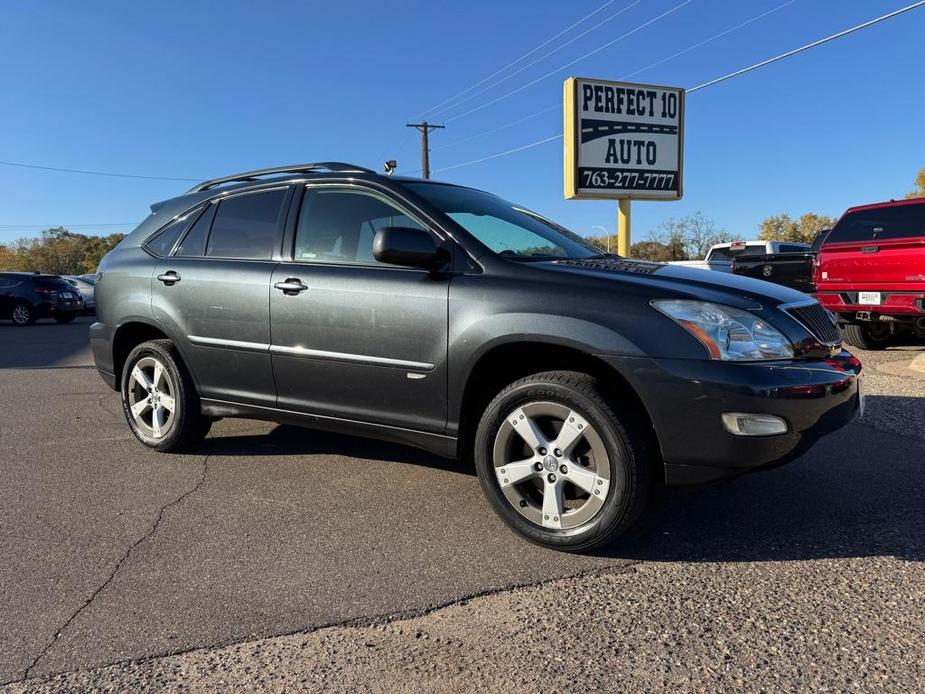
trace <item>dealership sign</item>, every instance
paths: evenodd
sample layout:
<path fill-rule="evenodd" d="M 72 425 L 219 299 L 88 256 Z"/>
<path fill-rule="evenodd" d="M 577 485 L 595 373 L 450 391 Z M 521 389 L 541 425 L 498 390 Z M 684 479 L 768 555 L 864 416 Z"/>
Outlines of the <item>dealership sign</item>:
<path fill-rule="evenodd" d="M 564 84 L 565 198 L 677 200 L 682 194 L 684 90 L 679 88 L 569 77 Z"/>

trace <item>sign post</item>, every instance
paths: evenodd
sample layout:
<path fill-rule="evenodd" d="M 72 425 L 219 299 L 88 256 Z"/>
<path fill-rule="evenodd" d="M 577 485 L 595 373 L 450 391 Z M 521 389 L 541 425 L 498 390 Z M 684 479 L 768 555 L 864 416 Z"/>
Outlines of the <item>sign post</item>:
<path fill-rule="evenodd" d="M 618 254 L 628 256 L 631 244 L 630 200 L 677 200 L 682 198 L 684 89 L 679 88 L 572 77 L 564 82 L 564 131 L 565 199 L 615 199 L 619 200 L 618 221 Z"/>

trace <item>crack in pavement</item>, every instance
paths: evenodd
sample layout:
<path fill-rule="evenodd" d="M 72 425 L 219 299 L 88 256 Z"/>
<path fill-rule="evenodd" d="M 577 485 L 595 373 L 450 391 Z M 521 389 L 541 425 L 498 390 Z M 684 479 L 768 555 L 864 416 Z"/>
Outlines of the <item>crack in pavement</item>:
<path fill-rule="evenodd" d="M 21 682 L 27 680 L 43 657 L 49 652 L 72 622 L 79 616 L 114 579 L 134 550 L 155 534 L 167 510 L 178 505 L 201 488 L 205 481 L 207 474 L 210 455 L 205 455 L 202 462 L 202 472 L 196 484 L 178 497 L 161 507 L 154 522 L 148 531 L 128 547 L 125 553 L 117 562 L 112 571 L 106 579 L 68 618 L 25 670 L 21 679 L 0 683 L 0 687 Z"/>
<path fill-rule="evenodd" d="M 525 589 L 540 588 L 559 581 L 635 572 L 637 566 L 648 561 L 644 559 L 636 559 L 616 565 L 585 569 L 576 572 L 530 581 L 518 582 L 478 590 L 441 602 L 419 607 L 372 615 L 347 618 L 289 631 L 266 634 L 241 640 L 218 641 L 208 644 L 166 651 L 141 658 L 128 658 L 99 663 L 89 666 L 54 672 L 33 678 L 37 682 L 55 677 L 122 665 L 151 662 L 164 658 L 202 651 L 207 651 L 270 639 L 301 635 L 311 635 L 323 630 L 341 628 L 360 628 L 406 621 L 426 616 L 455 606 L 466 606 L 470 601 Z M 20 684 L 30 678 L 26 675 L 21 679 L 0 684 L 0 686 Z"/>

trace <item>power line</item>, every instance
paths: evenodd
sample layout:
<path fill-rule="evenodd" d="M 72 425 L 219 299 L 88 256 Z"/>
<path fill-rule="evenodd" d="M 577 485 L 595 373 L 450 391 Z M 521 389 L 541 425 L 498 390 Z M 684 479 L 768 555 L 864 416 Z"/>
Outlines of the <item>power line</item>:
<path fill-rule="evenodd" d="M 679 4 L 616 38 L 581 56 L 513 90 L 507 92 L 479 106 L 475 107 L 453 117 L 446 119 L 447 123 L 454 121 L 481 110 L 524 90 L 601 51 L 657 22 L 689 4 L 693 0 L 685 0 Z"/>
<path fill-rule="evenodd" d="M 97 223 L 99 224 L 87 223 L 71 224 L 65 223 L 43 224 L 0 224 L 0 230 L 6 231 L 20 229 L 47 229 L 60 227 L 73 228 L 91 228 L 114 227 L 136 227 L 140 222 L 128 222 L 126 223 Z"/>
<path fill-rule="evenodd" d="M 645 67 L 618 78 L 622 80 L 632 77 L 671 60 L 736 31 L 769 15 L 780 10 L 797 0 L 786 0 L 788 1 L 769 10 L 692 45 Z M 468 142 L 477 138 L 503 130 L 553 110 L 561 108 L 561 103 L 556 103 L 551 106 L 532 113 L 522 118 L 491 129 L 479 132 L 433 149 L 444 149 Z"/>
<path fill-rule="evenodd" d="M 480 158 L 475 160 L 437 169 L 433 172 L 438 173 L 470 165 L 505 156 L 549 142 L 563 137 L 561 133 L 550 137 L 512 149 L 499 153 Z"/>
<path fill-rule="evenodd" d="M 568 46 L 638 5 L 643 0 L 636 0 L 629 5 L 573 37 L 525 65 L 493 82 L 455 103 L 438 110 L 432 116 L 454 109 L 500 84 L 512 78 Z"/>
<path fill-rule="evenodd" d="M 197 182 L 205 179 L 171 177 L 127 174 L 97 171 L 64 168 L 36 165 L 16 162 L 0 161 L 0 165 L 15 167 L 70 173 L 110 177 L 140 179 L 174 181 L 190 181 Z"/>
<path fill-rule="evenodd" d="M 540 44 L 525 54 L 486 77 L 455 95 L 432 107 L 416 115 L 415 118 L 421 117 L 438 109 L 459 97 L 478 87 L 539 50 L 615 2 L 615 0 L 608 0 L 604 4 L 558 33 L 554 36 Z"/>
<path fill-rule="evenodd" d="M 686 90 L 690 94 L 740 75 L 837 39 L 914 9 L 925 6 L 925 0 L 920 1 L 821 39 L 812 42 L 774 57 L 701 84 Z M 502 152 L 436 170 L 438 172 L 454 169 L 502 157 L 563 138 L 561 133 Z"/>
<path fill-rule="evenodd" d="M 754 17 L 694 44 L 669 56 L 637 70 L 624 76 L 620 79 L 627 79 L 671 60 L 714 41 L 747 26 L 776 12 L 796 2 L 796 0 L 787 0 L 787 1 Z"/>
<path fill-rule="evenodd" d="M 688 89 L 688 93 L 692 93 L 702 89 L 727 80 L 810 49 L 876 24 L 911 10 L 916 9 L 925 5 L 925 0 L 921 0 L 858 25 L 771 58 Z"/>
<path fill-rule="evenodd" d="M 546 108 L 532 113 L 520 119 L 506 123 L 500 126 L 474 134 L 459 140 L 433 148 L 435 150 L 441 150 L 463 144 L 477 138 L 503 130 L 531 119 L 535 117 L 557 109 L 561 109 L 562 105 L 558 103 Z"/>

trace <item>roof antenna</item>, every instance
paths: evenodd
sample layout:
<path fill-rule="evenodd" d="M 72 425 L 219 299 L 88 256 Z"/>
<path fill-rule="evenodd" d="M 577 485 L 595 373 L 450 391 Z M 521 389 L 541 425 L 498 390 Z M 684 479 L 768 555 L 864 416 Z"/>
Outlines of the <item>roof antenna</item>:
<path fill-rule="evenodd" d="M 391 176 L 395 171 L 397 167 L 397 161 L 393 159 L 384 162 L 384 169 L 387 175 Z"/>

